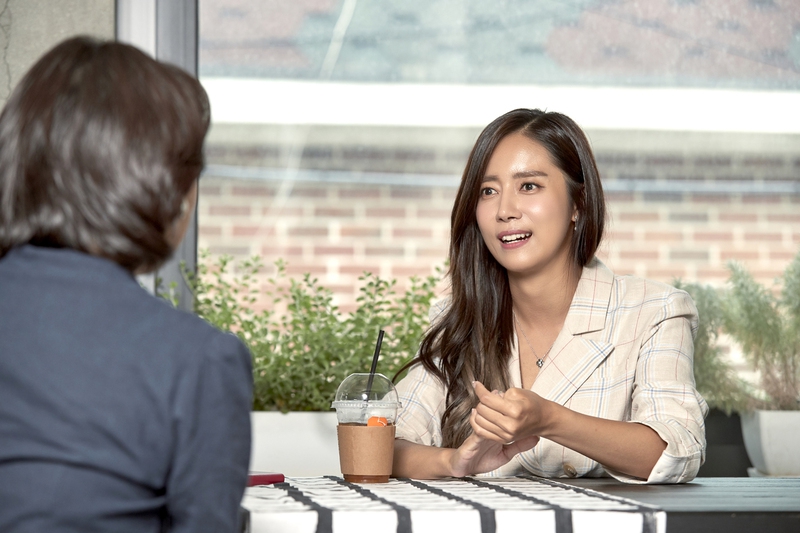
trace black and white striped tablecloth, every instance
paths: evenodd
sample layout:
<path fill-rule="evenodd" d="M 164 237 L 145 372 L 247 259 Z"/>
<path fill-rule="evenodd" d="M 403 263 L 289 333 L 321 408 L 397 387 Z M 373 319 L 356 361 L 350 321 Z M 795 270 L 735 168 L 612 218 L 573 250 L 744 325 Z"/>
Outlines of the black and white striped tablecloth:
<path fill-rule="evenodd" d="M 500 478 L 468 478 L 427 481 L 392 479 L 386 484 L 353 484 L 334 476 L 307 478 L 287 478 L 285 483 L 247 488 L 242 504 L 250 513 L 250 533 L 356 533 L 360 532 L 389 533 L 512 533 L 535 532 L 574 533 L 590 532 L 639 533 L 663 533 L 666 529 L 666 514 L 656 507 L 547 479 L 528 477 Z"/>

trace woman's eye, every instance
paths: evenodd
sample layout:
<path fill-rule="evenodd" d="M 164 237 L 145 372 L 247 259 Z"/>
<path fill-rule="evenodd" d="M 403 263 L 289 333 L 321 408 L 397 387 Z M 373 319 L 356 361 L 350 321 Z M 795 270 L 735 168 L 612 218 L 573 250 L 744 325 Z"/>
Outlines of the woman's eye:
<path fill-rule="evenodd" d="M 493 194 L 495 190 L 489 187 L 485 187 L 481 189 L 481 196 L 488 196 Z"/>
<path fill-rule="evenodd" d="M 539 188 L 535 183 L 524 183 L 521 187 L 523 191 L 533 191 Z"/>

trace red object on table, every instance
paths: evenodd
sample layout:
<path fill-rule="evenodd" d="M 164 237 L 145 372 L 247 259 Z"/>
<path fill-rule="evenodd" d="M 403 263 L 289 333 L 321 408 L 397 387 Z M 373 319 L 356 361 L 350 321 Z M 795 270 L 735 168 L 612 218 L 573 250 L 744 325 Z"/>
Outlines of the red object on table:
<path fill-rule="evenodd" d="M 279 473 L 269 472 L 249 472 L 248 487 L 259 485 L 264 485 L 284 482 L 284 475 Z"/>

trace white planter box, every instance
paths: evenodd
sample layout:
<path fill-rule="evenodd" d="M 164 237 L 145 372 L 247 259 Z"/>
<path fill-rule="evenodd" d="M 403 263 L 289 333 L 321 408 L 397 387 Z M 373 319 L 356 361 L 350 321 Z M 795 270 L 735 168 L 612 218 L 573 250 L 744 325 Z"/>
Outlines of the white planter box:
<path fill-rule="evenodd" d="M 800 449 L 798 445 L 800 441 L 800 411 L 763 411 L 759 410 L 752 413 L 745 413 L 741 415 L 742 432 L 746 451 L 756 471 L 750 475 L 785 476 L 800 476 Z"/>
<path fill-rule="evenodd" d="M 336 412 L 292 412 L 285 414 L 278 412 L 263 412 L 255 411 L 251 413 L 252 429 L 252 444 L 250 470 L 276 472 L 293 477 L 332 475 L 340 475 L 336 427 L 337 421 Z"/>

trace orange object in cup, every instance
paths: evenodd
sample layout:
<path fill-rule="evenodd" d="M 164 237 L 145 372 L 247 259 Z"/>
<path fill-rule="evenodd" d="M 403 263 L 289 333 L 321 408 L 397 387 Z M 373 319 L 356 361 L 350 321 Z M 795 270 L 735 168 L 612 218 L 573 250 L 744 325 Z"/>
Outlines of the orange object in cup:
<path fill-rule="evenodd" d="M 383 427 L 388 426 L 388 420 L 384 417 L 373 416 L 368 419 L 367 426 L 379 426 Z"/>

